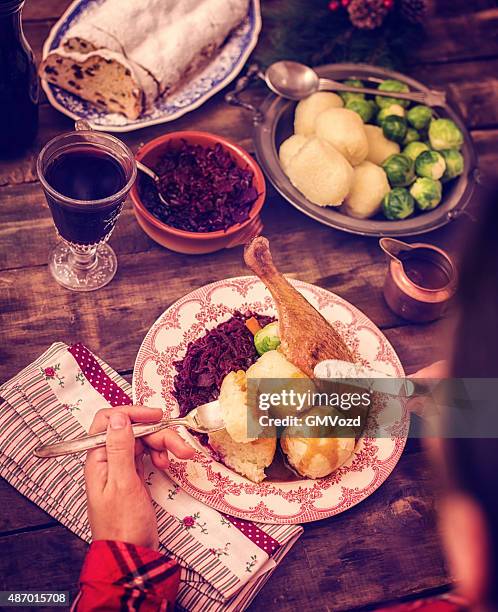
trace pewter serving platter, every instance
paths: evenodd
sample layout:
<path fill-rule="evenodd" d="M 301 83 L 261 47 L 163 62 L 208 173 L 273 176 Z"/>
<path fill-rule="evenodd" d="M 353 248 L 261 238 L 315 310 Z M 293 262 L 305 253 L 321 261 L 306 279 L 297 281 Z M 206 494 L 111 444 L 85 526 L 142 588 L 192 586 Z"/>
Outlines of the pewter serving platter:
<path fill-rule="evenodd" d="M 471 138 L 460 116 L 448 105 L 443 108 L 434 109 L 436 116 L 450 118 L 457 124 L 464 134 L 464 143 L 461 151 L 464 158 L 464 171 L 461 176 L 444 185 L 442 203 L 432 211 L 417 214 L 405 220 L 395 221 L 386 220 L 380 216 L 369 219 L 357 219 L 350 217 L 333 207 L 320 207 L 307 200 L 290 182 L 281 167 L 278 156 L 279 145 L 293 133 L 293 120 L 296 103 L 270 93 L 264 101 L 254 119 L 253 139 L 255 144 L 257 157 L 265 173 L 282 196 L 300 211 L 319 222 L 334 228 L 351 233 L 369 236 L 407 236 L 421 234 L 442 226 L 461 215 L 471 198 L 475 185 L 477 173 L 477 158 Z M 315 68 L 319 76 L 339 80 L 357 78 L 373 86 L 387 78 L 397 79 L 408 84 L 412 91 L 428 91 L 427 87 L 421 83 L 400 73 L 364 64 L 332 64 Z"/>

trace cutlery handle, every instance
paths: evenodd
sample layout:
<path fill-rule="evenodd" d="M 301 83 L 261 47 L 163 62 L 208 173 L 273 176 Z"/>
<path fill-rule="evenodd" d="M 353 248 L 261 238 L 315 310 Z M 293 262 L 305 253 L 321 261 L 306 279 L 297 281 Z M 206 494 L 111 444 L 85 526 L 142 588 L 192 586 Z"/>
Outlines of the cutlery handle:
<path fill-rule="evenodd" d="M 248 68 L 245 74 L 237 79 L 234 89 L 226 93 L 224 98 L 226 103 L 235 106 L 241 107 L 251 112 L 253 116 L 253 123 L 256 124 L 264 120 L 264 115 L 260 110 L 250 103 L 242 99 L 241 94 L 243 92 L 258 78 L 262 78 L 264 81 L 264 76 L 261 71 L 260 66 L 256 63 L 252 63 Z"/>
<path fill-rule="evenodd" d="M 404 99 L 426 104 L 430 106 L 444 106 L 446 103 L 446 95 L 444 91 L 430 90 L 426 92 L 394 92 L 362 87 L 357 87 L 346 85 L 342 83 L 334 81 L 330 79 L 320 78 L 319 83 L 319 90 L 322 91 L 328 90 L 333 91 L 341 91 L 353 93 L 359 93 Z"/>
<path fill-rule="evenodd" d="M 33 451 L 37 457 L 44 458 L 54 457 L 73 454 L 105 446 L 106 442 L 106 432 L 96 434 L 88 435 L 69 441 L 64 441 L 52 444 L 39 446 Z M 152 424 L 132 424 L 133 435 L 137 438 L 152 434 L 162 430 L 173 424 L 176 424 L 179 419 L 168 419 Z"/>

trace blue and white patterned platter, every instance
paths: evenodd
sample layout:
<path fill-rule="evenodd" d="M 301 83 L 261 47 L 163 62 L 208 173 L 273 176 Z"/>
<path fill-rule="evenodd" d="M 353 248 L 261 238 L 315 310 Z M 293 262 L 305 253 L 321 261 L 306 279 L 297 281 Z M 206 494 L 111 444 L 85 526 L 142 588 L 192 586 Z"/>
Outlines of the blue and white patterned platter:
<path fill-rule="evenodd" d="M 99 109 L 94 105 L 54 85 L 42 80 L 42 86 L 52 106 L 74 120 L 83 119 L 87 120 L 95 130 L 111 132 L 127 132 L 153 125 L 169 122 L 197 108 L 236 77 L 256 45 L 261 27 L 260 0 L 251 0 L 248 14 L 244 21 L 230 35 L 220 50 L 203 70 L 195 75 L 170 96 L 156 99 L 154 106 L 134 121 L 117 113 L 107 113 Z M 91 5 L 106 0 L 75 0 L 52 28 L 43 48 L 43 59 L 51 51 L 59 46 L 66 31 L 80 19 Z"/>

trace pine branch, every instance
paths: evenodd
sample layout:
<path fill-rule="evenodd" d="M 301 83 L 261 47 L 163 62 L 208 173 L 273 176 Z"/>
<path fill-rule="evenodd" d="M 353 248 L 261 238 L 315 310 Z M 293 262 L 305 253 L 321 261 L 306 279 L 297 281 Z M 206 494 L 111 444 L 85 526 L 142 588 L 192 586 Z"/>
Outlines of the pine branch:
<path fill-rule="evenodd" d="M 299 61 L 312 65 L 339 62 L 363 62 L 393 68 L 402 68 L 415 39 L 415 34 L 419 38 L 421 34 L 421 28 L 408 23 L 402 16 L 398 7 L 390 11 L 383 24 L 375 30 L 361 30 L 353 27 L 345 10 L 330 11 L 327 0 L 264 0 L 262 4 L 263 26 L 262 40 L 255 53 L 255 59 L 265 66 L 282 59 Z"/>

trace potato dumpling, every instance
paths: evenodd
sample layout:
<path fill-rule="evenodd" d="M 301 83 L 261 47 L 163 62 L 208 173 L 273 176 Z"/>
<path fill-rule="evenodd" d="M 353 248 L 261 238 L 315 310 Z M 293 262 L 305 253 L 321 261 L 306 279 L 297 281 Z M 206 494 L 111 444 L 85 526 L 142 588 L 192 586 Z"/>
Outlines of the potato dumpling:
<path fill-rule="evenodd" d="M 330 108 L 343 106 L 343 100 L 337 95 L 330 92 L 316 92 L 298 103 L 295 111 L 294 124 L 294 133 L 306 136 L 312 136 L 315 131 L 315 120 L 320 113 Z"/>
<path fill-rule="evenodd" d="M 380 165 L 391 155 L 400 152 L 400 146 L 395 142 L 389 140 L 384 136 L 382 128 L 374 125 L 364 125 L 364 128 L 368 142 L 368 153 L 366 157 L 367 160 L 375 164 Z"/>
<path fill-rule="evenodd" d="M 298 152 L 303 145 L 307 142 L 308 138 L 300 134 L 294 134 L 285 140 L 281 145 L 279 151 L 279 158 L 283 169 L 286 173 L 290 161 L 293 156 Z"/>
<path fill-rule="evenodd" d="M 347 160 L 351 165 L 355 166 L 362 162 L 367 156 L 368 152 L 368 143 L 363 122 L 359 115 L 355 112 L 349 109 L 341 108 L 331 108 L 319 114 L 315 123 L 315 131 L 317 137 L 325 140 L 334 146 Z"/>
<path fill-rule="evenodd" d="M 354 168 L 353 180 L 350 191 L 345 199 L 344 208 L 348 215 L 357 218 L 363 219 L 368 218 L 376 214 L 380 210 L 383 197 L 389 192 L 390 186 L 385 171 L 381 167 L 376 165 L 369 161 L 365 161 Z"/>
<path fill-rule="evenodd" d="M 353 169 L 347 160 L 329 143 L 314 137 L 306 143 L 290 161 L 287 173 L 292 184 L 311 202 L 320 206 L 338 206 L 342 203 L 350 188 L 353 176 Z"/>
<path fill-rule="evenodd" d="M 281 439 L 281 446 L 289 462 L 301 476 L 315 479 L 325 477 L 334 471 L 349 459 L 355 448 L 355 442 L 354 438 L 304 438 L 292 437 L 288 436 Z"/>
<path fill-rule="evenodd" d="M 302 415 L 302 423 L 286 427 L 281 437 L 280 444 L 291 466 L 302 476 L 314 479 L 327 476 L 347 461 L 353 452 L 356 444 L 354 437 L 332 437 L 332 432 L 328 426 L 306 425 L 307 419 L 318 415 L 322 416 L 326 413 L 319 406 Z"/>

